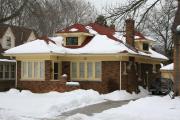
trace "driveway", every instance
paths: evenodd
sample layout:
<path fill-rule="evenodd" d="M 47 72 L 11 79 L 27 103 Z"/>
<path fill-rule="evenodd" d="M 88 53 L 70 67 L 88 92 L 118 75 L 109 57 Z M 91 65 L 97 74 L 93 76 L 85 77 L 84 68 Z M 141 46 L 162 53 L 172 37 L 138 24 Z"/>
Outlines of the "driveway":
<path fill-rule="evenodd" d="M 91 116 L 95 113 L 99 113 L 105 110 L 113 108 L 119 107 L 123 105 L 128 104 L 130 100 L 125 100 L 121 101 L 107 101 L 100 103 L 87 106 L 86 106 L 82 108 L 80 108 L 66 112 L 63 113 L 55 119 L 53 120 L 66 120 L 64 119 L 70 116 L 74 115 L 78 113 L 83 114 L 90 116 Z"/>

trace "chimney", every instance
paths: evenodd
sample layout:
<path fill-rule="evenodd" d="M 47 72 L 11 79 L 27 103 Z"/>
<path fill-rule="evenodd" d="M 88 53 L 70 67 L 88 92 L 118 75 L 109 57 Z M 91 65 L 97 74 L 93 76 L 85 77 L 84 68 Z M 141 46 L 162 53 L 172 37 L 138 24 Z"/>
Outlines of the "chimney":
<path fill-rule="evenodd" d="M 126 25 L 126 34 L 125 32 L 126 36 L 126 43 L 132 46 L 134 46 L 134 37 L 135 33 L 134 26 L 134 20 L 130 18 L 125 21 Z"/>

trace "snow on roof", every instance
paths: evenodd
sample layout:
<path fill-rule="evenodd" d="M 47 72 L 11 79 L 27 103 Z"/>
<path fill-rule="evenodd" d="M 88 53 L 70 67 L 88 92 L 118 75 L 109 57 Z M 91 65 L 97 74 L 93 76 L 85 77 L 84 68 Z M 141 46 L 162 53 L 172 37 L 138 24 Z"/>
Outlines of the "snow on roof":
<path fill-rule="evenodd" d="M 69 31 L 74 32 L 79 30 L 75 28 L 71 28 Z"/>
<path fill-rule="evenodd" d="M 16 62 L 16 60 L 3 59 L 0 59 L 0 62 Z"/>
<path fill-rule="evenodd" d="M 64 53 L 64 49 L 61 48 L 63 47 L 58 46 L 50 41 L 48 42 L 50 43 L 46 43 L 46 41 L 38 39 L 36 40 L 35 40 L 31 42 L 26 43 L 22 45 L 15 47 L 5 51 L 5 54 L 16 54 L 31 53 Z"/>
<path fill-rule="evenodd" d="M 63 38 L 61 37 L 52 37 L 50 38 L 51 40 L 47 42 L 46 40 L 37 39 L 37 40 L 30 42 L 24 44 L 10 49 L 6 51 L 5 50 L 5 54 L 13 54 L 32 53 L 50 53 L 69 54 L 103 54 L 122 53 L 126 52 L 127 53 L 146 56 L 154 58 L 168 60 L 168 58 L 163 55 L 160 54 L 151 49 L 150 48 L 149 53 L 146 53 L 141 51 L 137 51 L 128 46 L 125 42 L 125 38 L 123 34 L 115 31 L 114 29 L 109 28 L 105 26 L 97 25 L 99 24 L 93 23 L 95 24 L 90 24 L 86 26 L 78 24 L 71 26 L 66 29 L 63 29 L 66 31 L 78 29 L 78 31 L 84 31 L 88 32 L 93 35 L 90 41 L 85 45 L 79 48 L 74 49 L 65 47 L 63 45 Z M 142 37 L 140 38 L 145 37 L 140 33 L 139 33 L 135 35 Z M 52 42 L 54 41 L 55 43 Z"/>
<path fill-rule="evenodd" d="M 160 68 L 160 70 L 174 70 L 174 63 L 170 63 L 172 64 L 169 64 Z"/>

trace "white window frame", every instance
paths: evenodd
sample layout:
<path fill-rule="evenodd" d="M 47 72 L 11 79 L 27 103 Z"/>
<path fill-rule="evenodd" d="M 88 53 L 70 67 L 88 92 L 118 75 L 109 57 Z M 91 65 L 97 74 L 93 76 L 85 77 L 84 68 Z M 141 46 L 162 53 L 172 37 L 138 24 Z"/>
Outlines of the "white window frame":
<path fill-rule="evenodd" d="M 100 61 L 72 61 L 70 67 L 70 69 L 71 73 L 70 71 L 71 80 L 78 81 L 101 81 L 102 75 L 102 62 Z M 100 76 L 98 79 L 96 76 L 96 72 L 95 74 L 96 70 L 95 63 L 99 63 L 98 62 L 100 63 L 100 74 L 99 72 Z M 84 78 L 80 77 L 80 63 L 84 63 Z M 89 77 L 88 79 L 88 63 L 92 63 L 92 77 Z M 76 71 L 77 71 L 76 73 L 76 77 L 73 77 L 73 73 L 74 74 L 72 69 L 72 65 L 74 62 L 77 66 Z"/>
<path fill-rule="evenodd" d="M 33 61 L 21 61 L 21 80 L 44 80 L 45 78 L 45 61 L 31 60 Z M 36 77 L 34 73 L 35 72 L 34 68 L 35 70 L 34 63 L 35 63 L 39 64 L 37 65 L 38 67 L 36 68 L 38 68 L 37 73 Z M 31 68 L 32 68 L 31 72 L 32 76 L 30 76 L 28 75 L 29 71 L 29 67 L 28 64 L 31 63 Z M 41 74 L 40 70 L 41 68 L 41 64 L 42 62 L 43 70 L 43 74 L 42 72 L 43 76 L 39 75 Z M 24 71 L 25 70 L 27 71 Z"/>

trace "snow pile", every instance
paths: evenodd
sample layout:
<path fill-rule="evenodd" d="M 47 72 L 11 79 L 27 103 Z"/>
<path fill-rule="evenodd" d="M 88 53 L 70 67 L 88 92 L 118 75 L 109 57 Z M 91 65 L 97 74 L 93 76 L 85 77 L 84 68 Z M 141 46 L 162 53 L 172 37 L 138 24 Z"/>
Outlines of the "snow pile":
<path fill-rule="evenodd" d="M 61 93 L 57 92 L 52 92 L 41 94 L 36 94 L 26 90 L 21 91 L 21 92 L 15 89 L 11 89 L 10 91 L 6 92 L 1 92 L 0 95 L 0 116 L 3 115 L 3 119 L 8 120 L 9 117 L 13 116 L 15 116 L 11 118 L 31 117 L 34 118 L 47 118 L 55 116 L 61 114 L 62 112 L 70 110 L 79 107 L 104 101 L 100 94 L 98 92 L 91 90 L 77 90 L 70 92 Z"/>
<path fill-rule="evenodd" d="M 149 97 L 138 99 L 140 100 L 132 101 L 128 104 L 121 107 L 111 109 L 104 111 L 101 113 L 96 114 L 93 116 L 92 117 L 80 114 L 75 114 L 77 115 L 72 116 L 65 120 L 73 120 L 77 119 L 84 120 L 120 120 L 118 119 L 127 120 L 179 120 L 180 118 L 180 98 L 177 98 L 172 100 L 169 96 L 162 97 L 156 96 L 152 96 L 154 97 Z"/>
<path fill-rule="evenodd" d="M 3 59 L 0 59 L 0 62 L 16 62 L 16 60 Z"/>
<path fill-rule="evenodd" d="M 160 70 L 174 70 L 174 63 L 170 63 L 172 64 L 169 64 L 160 68 Z"/>
<path fill-rule="evenodd" d="M 104 95 L 104 99 L 115 101 L 122 100 L 127 100 L 136 99 L 148 96 L 150 93 L 149 93 L 147 89 L 146 91 L 143 87 L 139 87 L 140 93 L 137 94 L 134 92 L 131 94 L 124 90 L 118 91 L 120 90 L 116 91 L 115 91 L 111 93 L 107 94 Z"/>

